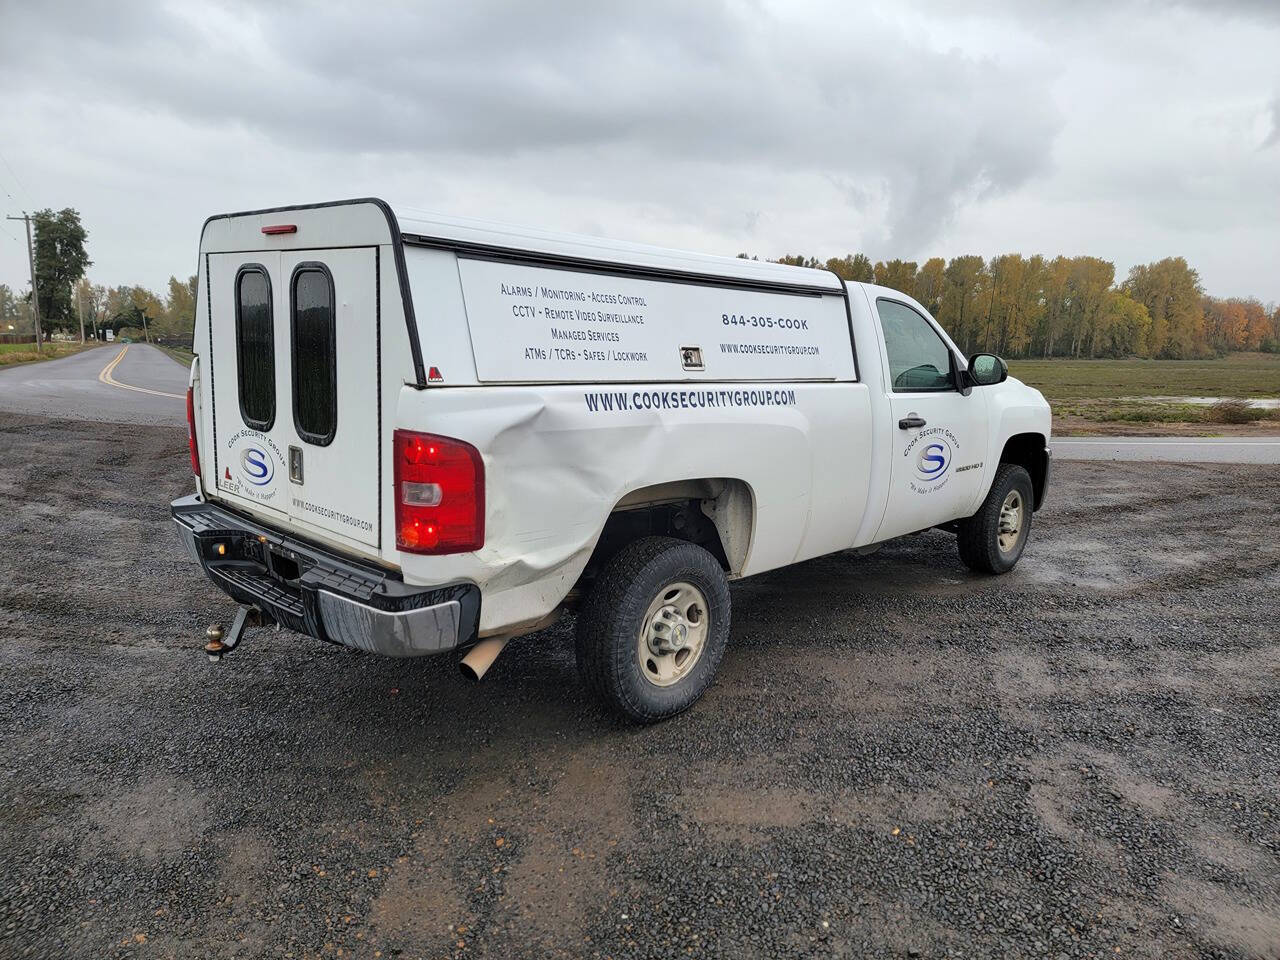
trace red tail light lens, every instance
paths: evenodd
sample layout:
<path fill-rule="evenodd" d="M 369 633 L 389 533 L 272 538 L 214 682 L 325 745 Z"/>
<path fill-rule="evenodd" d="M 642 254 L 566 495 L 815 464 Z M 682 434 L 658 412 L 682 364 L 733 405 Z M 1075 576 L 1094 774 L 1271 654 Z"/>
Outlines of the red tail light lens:
<path fill-rule="evenodd" d="M 188 431 L 188 441 L 191 464 L 194 473 L 197 478 L 201 476 L 199 456 L 196 432 L 193 388 L 189 387 L 186 396 L 186 408 Z"/>
<path fill-rule="evenodd" d="M 459 440 L 405 430 L 395 430 L 394 438 L 395 517 L 398 549 L 421 554 L 446 554 L 479 550 L 484 543 L 484 471 L 482 458 L 475 447 Z"/>

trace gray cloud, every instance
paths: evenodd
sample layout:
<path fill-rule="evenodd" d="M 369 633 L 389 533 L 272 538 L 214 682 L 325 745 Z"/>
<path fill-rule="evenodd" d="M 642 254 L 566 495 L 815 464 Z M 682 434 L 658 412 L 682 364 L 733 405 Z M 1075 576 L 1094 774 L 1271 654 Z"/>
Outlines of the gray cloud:
<path fill-rule="evenodd" d="M 1262 268 L 1260 247 L 1280 247 L 1266 202 L 1280 187 L 1263 142 L 1275 143 L 1277 5 L 1185 3 L 1156 10 L 1148 0 L 1088 0 L 1066 6 L 998 0 L 964 5 L 920 0 L 851 9 L 830 0 L 732 0 L 522 4 L 510 2 L 269 5 L 226 0 L 209 4 L 0 2 L 0 129 L 23 134 L 0 139 L 0 150 L 37 195 L 22 204 L 81 207 L 87 217 L 101 280 L 160 282 L 192 258 L 174 254 L 173 223 L 190 223 L 186 238 L 209 212 L 372 192 L 434 209 L 727 252 L 868 252 L 874 257 L 1076 249 L 1130 263 L 1175 251 L 1195 257 L 1208 282 L 1277 297 Z M 18 244 L 0 236 L 0 282 L 22 283 Z"/>
<path fill-rule="evenodd" d="M 842 28 L 820 20 L 789 21 L 751 4 L 659 1 L 646 4 L 530 5 L 487 2 L 422 6 L 346 5 L 303 13 L 293 7 L 251 5 L 211 8 L 221 31 L 199 28 L 170 8 L 128 8 L 119 16 L 89 17 L 65 7 L 51 15 L 28 7 L 13 11 L 18 33 L 38 41 L 9 44 L 3 69 L 12 77 L 54 55 L 82 66 L 62 81 L 84 100 L 134 104 L 211 124 L 240 125 L 281 145 L 345 152 L 387 153 L 424 164 L 442 157 L 521 158 L 570 150 L 603 151 L 619 165 L 612 183 L 634 182 L 637 167 L 693 163 L 736 169 L 749 166 L 782 173 L 826 174 L 886 184 L 890 239 L 907 246 L 931 240 L 965 197 L 1016 188 L 1046 166 L 1058 117 L 1047 96 L 1047 77 L 949 50 L 934 50 L 898 28 L 868 17 Z"/>
<path fill-rule="evenodd" d="M 1275 146 L 1280 143 L 1280 97 L 1278 97 L 1270 103 L 1270 131 L 1265 138 L 1262 145 L 1264 149 Z"/>

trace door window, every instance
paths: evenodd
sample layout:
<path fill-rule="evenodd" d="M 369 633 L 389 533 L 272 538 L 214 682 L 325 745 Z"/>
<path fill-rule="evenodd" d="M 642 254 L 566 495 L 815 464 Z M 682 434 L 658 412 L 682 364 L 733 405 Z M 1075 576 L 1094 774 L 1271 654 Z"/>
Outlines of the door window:
<path fill-rule="evenodd" d="M 889 362 L 892 391 L 897 392 L 938 391 L 955 389 L 951 351 L 929 322 L 915 310 L 904 304 L 886 299 L 877 299 L 877 305 Z"/>
<path fill-rule="evenodd" d="M 299 435 L 306 442 L 323 446 L 332 442 L 336 429 L 336 337 L 333 281 L 329 271 L 322 263 L 301 263 L 294 271 L 291 283 L 292 323 L 293 400 L 295 425 Z"/>
<path fill-rule="evenodd" d="M 264 267 L 252 264 L 241 267 L 236 276 L 236 294 L 235 309 L 238 386 L 241 415 L 246 425 L 260 431 L 271 430 L 275 417 L 274 332 L 270 279 Z"/>

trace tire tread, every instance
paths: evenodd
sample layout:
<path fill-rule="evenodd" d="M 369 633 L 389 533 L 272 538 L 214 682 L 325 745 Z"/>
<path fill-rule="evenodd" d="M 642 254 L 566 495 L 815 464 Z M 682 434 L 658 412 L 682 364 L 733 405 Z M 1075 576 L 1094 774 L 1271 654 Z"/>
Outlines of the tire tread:
<path fill-rule="evenodd" d="M 728 632 L 730 609 L 727 582 L 718 562 L 708 551 L 692 543 L 669 537 L 653 536 L 634 541 L 616 554 L 602 569 L 579 611 L 575 635 L 575 649 L 579 673 L 586 687 L 613 711 L 636 723 L 650 723 L 674 715 L 696 702 L 710 682 L 722 656 Z M 652 597 L 645 582 L 654 579 L 655 564 L 666 570 L 657 579 L 683 577 L 681 570 L 705 581 L 701 586 L 710 607 L 718 607 L 702 658 L 695 670 L 700 680 L 682 691 L 683 701 L 673 708 L 657 702 L 672 697 L 664 692 L 647 699 L 635 696 L 626 674 L 639 669 L 634 663 L 635 630 Z"/>
<path fill-rule="evenodd" d="M 999 514 L 1007 493 L 1016 486 L 1021 488 L 1028 508 L 1025 517 L 1026 531 L 1021 542 L 1023 549 L 1030 532 L 1033 488 L 1030 476 L 1023 466 L 1001 462 L 985 500 L 977 512 L 959 523 L 957 531 L 957 547 L 962 562 L 974 571 L 992 574 L 1000 574 L 1012 569 L 1021 555 L 1021 548 L 1011 563 L 1001 554 L 998 544 Z"/>

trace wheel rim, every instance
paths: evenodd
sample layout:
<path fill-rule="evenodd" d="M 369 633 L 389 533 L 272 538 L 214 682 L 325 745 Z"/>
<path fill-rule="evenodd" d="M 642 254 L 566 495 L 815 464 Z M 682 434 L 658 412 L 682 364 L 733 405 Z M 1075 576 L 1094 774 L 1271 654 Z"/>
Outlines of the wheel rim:
<path fill-rule="evenodd" d="M 1012 490 L 1007 495 L 1003 502 L 1000 513 L 998 533 L 998 541 L 999 549 L 1004 553 L 1009 553 L 1016 547 L 1022 531 L 1024 520 L 1024 501 L 1019 490 Z"/>
<path fill-rule="evenodd" d="M 675 582 L 661 589 L 650 604 L 642 620 L 637 641 L 637 657 L 641 673 L 647 681 L 657 686 L 671 686 L 689 674 L 701 657 L 710 629 L 708 605 L 703 594 L 698 588 L 687 582 Z"/>

